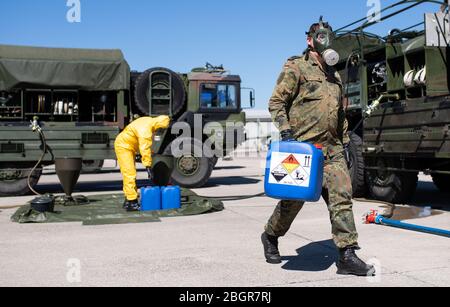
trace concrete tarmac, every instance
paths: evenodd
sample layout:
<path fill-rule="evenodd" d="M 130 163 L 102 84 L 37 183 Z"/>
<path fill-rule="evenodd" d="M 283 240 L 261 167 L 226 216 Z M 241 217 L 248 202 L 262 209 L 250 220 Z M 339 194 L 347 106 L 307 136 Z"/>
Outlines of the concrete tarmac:
<path fill-rule="evenodd" d="M 25 204 L 33 196 L 0 198 L 0 286 L 128 286 L 237 287 L 357 286 L 370 287 L 386 286 L 403 287 L 450 286 L 450 239 L 421 233 L 362 223 L 362 216 L 371 209 L 383 209 L 381 204 L 355 201 L 355 213 L 362 249 L 359 253 L 360 257 L 377 265 L 379 274 L 374 279 L 336 275 L 337 252 L 331 239 L 331 228 L 327 209 L 323 200 L 315 204 L 307 204 L 296 220 L 287 236 L 281 240 L 280 248 L 284 262 L 280 265 L 266 265 L 260 240 L 264 225 L 273 211 L 276 201 L 265 197 L 225 202 L 226 209 L 222 212 L 200 216 L 165 218 L 159 223 L 97 226 L 83 226 L 79 223 L 18 225 L 9 221 L 15 209 L 2 208 Z M 264 155 L 260 158 L 236 158 L 232 161 L 220 161 L 211 179 L 205 188 L 194 190 L 202 196 L 239 196 L 263 193 Z M 437 191 L 429 177 L 421 176 L 420 184 L 411 206 L 400 206 L 395 213 L 407 222 L 450 230 L 450 197 Z M 121 193 L 121 175 L 116 171 L 82 176 L 76 190 L 83 195 Z M 61 193 L 56 174 L 47 169 L 37 188 L 41 192 Z M 433 207 L 433 215 L 421 217 L 428 205 Z M 139 184 L 145 184 L 145 172 L 139 172 Z"/>

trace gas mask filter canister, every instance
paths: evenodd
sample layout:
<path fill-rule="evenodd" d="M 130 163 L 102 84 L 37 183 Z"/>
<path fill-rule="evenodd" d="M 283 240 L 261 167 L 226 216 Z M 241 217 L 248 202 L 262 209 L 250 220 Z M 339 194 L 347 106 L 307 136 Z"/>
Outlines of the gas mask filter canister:
<path fill-rule="evenodd" d="M 340 57 L 338 53 L 335 50 L 331 49 L 326 49 L 322 54 L 322 56 L 324 60 L 328 66 L 333 66 L 337 65 L 340 59 Z"/>

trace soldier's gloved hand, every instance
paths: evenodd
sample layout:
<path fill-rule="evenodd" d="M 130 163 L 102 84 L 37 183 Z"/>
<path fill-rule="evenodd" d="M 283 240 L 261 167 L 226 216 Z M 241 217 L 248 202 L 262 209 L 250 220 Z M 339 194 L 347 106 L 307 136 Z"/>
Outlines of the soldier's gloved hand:
<path fill-rule="evenodd" d="M 140 154 L 136 154 L 135 158 L 135 162 L 137 163 L 141 163 L 142 159 L 142 156 Z"/>
<path fill-rule="evenodd" d="M 148 167 L 147 169 L 148 177 L 150 182 L 153 183 L 154 177 L 153 172 L 151 167 Z"/>
<path fill-rule="evenodd" d="M 295 141 L 294 134 L 293 136 L 293 131 L 290 129 L 286 130 L 285 130 L 280 133 L 282 141 L 285 142 L 291 142 Z"/>

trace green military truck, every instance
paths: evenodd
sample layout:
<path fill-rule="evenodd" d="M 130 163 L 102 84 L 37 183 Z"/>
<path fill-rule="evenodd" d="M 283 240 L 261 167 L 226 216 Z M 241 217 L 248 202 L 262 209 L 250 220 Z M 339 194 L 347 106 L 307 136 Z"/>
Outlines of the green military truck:
<path fill-rule="evenodd" d="M 450 29 L 448 15 L 448 5 L 442 1 L 422 1 L 401 1 L 383 9 L 380 16 L 381 20 L 372 22 L 364 18 L 336 31 L 337 37 L 334 48 L 341 54 L 341 61 L 337 67 L 343 79 L 350 129 L 356 131 L 351 135 L 350 154 L 350 167 L 355 195 L 361 196 L 369 194 L 372 198 L 394 203 L 404 203 L 409 201 L 414 194 L 418 181 L 418 173 L 423 172 L 432 176 L 437 187 L 444 192 L 450 192 L 450 68 L 447 62 L 450 58 Z M 436 13 L 425 14 L 424 21 L 404 30 L 394 28 L 386 38 L 367 32 L 367 28 L 402 13 L 407 13 L 410 9 L 425 3 L 437 3 Z"/>
<path fill-rule="evenodd" d="M 42 167 L 52 165 L 56 158 L 82 158 L 86 171 L 99 170 L 106 159 L 115 159 L 114 142 L 117 135 L 135 116 L 170 115 L 174 121 L 190 121 L 190 117 L 201 115 L 201 126 L 213 121 L 222 123 L 225 128 L 225 122 L 246 122 L 241 105 L 241 79 L 237 76 L 228 75 L 224 70 L 209 66 L 203 69 L 198 69 L 188 74 L 177 74 L 165 68 L 151 69 L 143 73 L 131 72 L 129 66 L 120 50 L 97 50 L 44 48 L 0 45 L 0 196 L 26 195 L 37 184 L 42 173 Z M 215 156 L 207 158 L 187 155 L 175 158 L 176 169 L 173 174 L 174 182 L 187 187 L 199 187 L 207 182 L 219 155 L 216 151 Z M 170 145 L 176 137 L 167 131 L 156 136 L 153 152 L 160 155 L 170 154 Z M 29 124 L 37 118 L 45 136 L 46 147 L 38 134 L 32 131 Z M 202 134 L 197 138 L 200 142 L 213 137 L 227 139 L 226 133 L 241 133 L 224 129 L 224 133 L 212 135 Z M 225 90 L 226 95 L 217 95 L 219 91 Z M 234 149 L 241 140 L 237 140 L 232 145 Z"/>

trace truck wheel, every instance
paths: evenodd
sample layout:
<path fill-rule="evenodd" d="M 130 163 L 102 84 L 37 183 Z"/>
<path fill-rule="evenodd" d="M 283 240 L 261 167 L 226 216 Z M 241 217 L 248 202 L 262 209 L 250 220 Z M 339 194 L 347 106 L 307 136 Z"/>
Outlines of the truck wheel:
<path fill-rule="evenodd" d="M 446 193 L 450 193 L 450 175 L 438 174 L 433 174 L 432 177 L 435 185 L 441 192 Z"/>
<path fill-rule="evenodd" d="M 99 173 L 103 167 L 104 163 L 104 160 L 83 160 L 83 166 L 82 173 L 85 174 L 92 174 Z"/>
<path fill-rule="evenodd" d="M 196 157 L 192 154 L 184 154 L 180 157 L 174 157 L 174 169 L 172 175 L 172 179 L 173 183 L 185 188 L 200 188 L 204 186 L 210 178 L 216 162 L 216 158 Z M 178 148 L 182 147 L 183 142 L 191 142 L 191 139 L 179 138 L 173 142 L 177 142 Z M 193 152 L 198 152 L 194 150 L 196 146 L 198 151 L 203 147 L 201 142 L 195 141 L 192 148 Z M 171 149 L 172 145 L 171 143 L 164 152 L 165 155 L 170 155 L 174 156 Z"/>
<path fill-rule="evenodd" d="M 353 133 L 350 137 L 349 152 L 349 170 L 352 182 L 353 192 L 354 197 L 364 197 L 367 191 L 365 181 L 365 166 L 363 154 L 363 142 L 361 138 L 357 135 Z"/>
<path fill-rule="evenodd" d="M 157 71 L 162 71 L 168 74 L 172 77 L 172 89 L 171 87 L 172 95 L 172 115 L 177 116 L 182 111 L 185 106 L 186 92 L 183 81 L 179 75 L 172 71 L 166 68 L 161 68 L 159 67 L 150 69 L 144 72 L 136 79 L 134 96 L 136 104 L 140 111 L 146 115 L 150 115 L 150 106 L 151 100 L 149 96 L 150 78 L 150 74 Z M 153 86 L 162 90 L 166 90 L 170 89 L 170 84 L 165 73 L 160 75 L 155 75 L 153 82 Z M 159 112 L 156 109 L 152 111 L 153 115 L 170 115 L 165 112 Z M 165 106 L 163 105 L 161 110 L 165 110 Z M 166 104 L 169 102 L 165 101 L 163 102 Z M 159 103 L 154 105 L 160 105 Z"/>
<path fill-rule="evenodd" d="M 192 156 L 183 156 L 183 157 L 175 159 L 175 163 L 174 170 L 172 175 L 172 179 L 174 183 L 182 187 L 187 188 L 200 188 L 204 186 L 210 178 L 214 167 L 214 163 L 213 159 L 205 158 L 196 158 Z"/>
<path fill-rule="evenodd" d="M 384 169 L 386 164 L 381 160 L 377 165 L 382 169 L 376 170 L 371 170 L 367 171 L 367 183 L 370 195 L 374 199 L 394 204 L 403 204 L 408 203 L 412 198 L 418 185 L 418 173 L 395 172 L 389 171 Z"/>
<path fill-rule="evenodd" d="M 34 165 L 27 164 L 20 167 L 22 169 L 10 169 L 5 165 L 0 165 L 0 196 L 4 197 L 9 196 L 21 196 L 29 194 L 31 192 L 28 186 L 28 177 Z M 42 169 L 38 168 L 33 173 L 31 177 L 30 184 L 33 189 L 36 186 L 39 180 L 42 173 Z"/>

